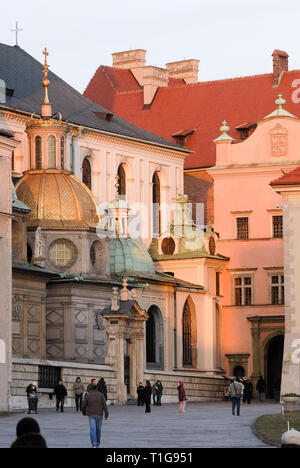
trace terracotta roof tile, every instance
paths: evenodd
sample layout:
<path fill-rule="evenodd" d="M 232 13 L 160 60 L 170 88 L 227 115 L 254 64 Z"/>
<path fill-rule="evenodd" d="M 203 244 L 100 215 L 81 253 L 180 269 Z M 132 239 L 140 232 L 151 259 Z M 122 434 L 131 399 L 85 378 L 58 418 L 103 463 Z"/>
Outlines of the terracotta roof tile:
<path fill-rule="evenodd" d="M 271 186 L 292 185 L 300 185 L 300 166 L 295 169 L 275 180 L 270 183 Z"/>
<path fill-rule="evenodd" d="M 124 80 L 119 88 L 120 92 L 108 88 L 107 79 L 100 66 L 99 72 L 93 79 L 85 92 L 85 96 L 106 107 L 127 120 L 170 141 L 174 141 L 173 135 L 182 129 L 195 128 L 195 133 L 187 138 L 186 144 L 187 148 L 195 152 L 187 157 L 185 167 L 188 169 L 215 166 L 216 152 L 214 139 L 219 136 L 219 129 L 222 122 L 225 118 L 231 129 L 229 133 L 234 139 L 239 140 L 241 135 L 236 128 L 246 122 L 257 122 L 272 112 L 276 107 L 274 102 L 280 92 L 286 100 L 285 109 L 300 118 L 300 105 L 292 101 L 292 96 L 296 89 L 292 86 L 294 79 L 300 79 L 300 70 L 285 72 L 278 87 L 273 87 L 273 73 L 190 84 L 185 84 L 181 81 L 177 84 L 173 81 L 171 86 L 159 89 L 149 110 L 144 108 L 143 93 L 143 88 L 128 89 L 124 93 L 125 81 L 125 73 L 120 74 L 118 69 L 113 71 L 116 81 Z"/>

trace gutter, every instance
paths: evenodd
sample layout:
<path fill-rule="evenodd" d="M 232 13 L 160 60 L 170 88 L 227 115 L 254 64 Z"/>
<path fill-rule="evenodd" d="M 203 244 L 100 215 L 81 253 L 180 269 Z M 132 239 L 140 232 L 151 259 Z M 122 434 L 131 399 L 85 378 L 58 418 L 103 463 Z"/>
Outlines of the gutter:
<path fill-rule="evenodd" d="M 153 146 L 160 147 L 186 154 L 187 155 L 194 153 L 194 151 L 179 147 L 170 146 L 166 144 L 159 143 L 132 137 L 103 130 L 85 126 L 81 124 L 78 124 L 64 120 L 64 122 L 68 123 L 72 126 L 77 128 L 80 127 L 84 129 L 96 133 L 111 136 L 141 143 Z M 31 117 L 33 113 L 31 113 L 10 107 L 5 106 L 1 105 L 0 108 L 9 112 L 18 113 L 25 116 Z M 136 127 L 139 128 L 141 127 Z"/>

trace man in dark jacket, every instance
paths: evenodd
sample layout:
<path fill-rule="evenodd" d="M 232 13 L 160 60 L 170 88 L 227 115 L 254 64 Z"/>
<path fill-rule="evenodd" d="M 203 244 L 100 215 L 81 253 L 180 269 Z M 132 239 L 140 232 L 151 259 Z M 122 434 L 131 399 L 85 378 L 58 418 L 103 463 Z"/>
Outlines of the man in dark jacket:
<path fill-rule="evenodd" d="M 143 382 L 140 382 L 138 387 L 137 388 L 138 402 L 138 406 L 144 406 L 144 387 L 142 383 Z"/>
<path fill-rule="evenodd" d="M 64 406 L 65 398 L 67 395 L 67 391 L 64 385 L 62 380 L 60 380 L 58 384 L 54 389 L 54 395 L 56 395 L 56 411 L 58 412 L 60 407 L 60 410 L 63 414 L 64 410 Z"/>
<path fill-rule="evenodd" d="M 98 448 L 100 447 L 102 427 L 103 418 L 103 414 L 105 414 L 105 420 L 107 420 L 109 415 L 108 409 L 105 398 L 103 393 L 99 392 L 96 385 L 93 386 L 83 402 L 82 408 L 82 412 L 84 416 L 88 416 L 89 418 L 91 443 L 93 448 Z"/>
<path fill-rule="evenodd" d="M 163 386 L 160 380 L 157 380 L 156 384 L 157 390 L 157 406 L 161 406 L 161 401 L 163 393 Z"/>
<path fill-rule="evenodd" d="M 146 385 L 144 391 L 144 399 L 146 406 L 146 413 L 151 413 L 151 405 L 152 387 L 150 381 L 146 381 Z"/>
<path fill-rule="evenodd" d="M 267 388 L 266 383 L 262 376 L 260 376 L 260 378 L 257 383 L 256 388 L 259 394 L 259 400 L 262 401 Z"/>
<path fill-rule="evenodd" d="M 105 378 L 101 378 L 97 385 L 97 387 L 98 391 L 104 395 L 106 401 L 108 400 L 107 393 L 107 388 L 106 383 L 104 379 Z"/>

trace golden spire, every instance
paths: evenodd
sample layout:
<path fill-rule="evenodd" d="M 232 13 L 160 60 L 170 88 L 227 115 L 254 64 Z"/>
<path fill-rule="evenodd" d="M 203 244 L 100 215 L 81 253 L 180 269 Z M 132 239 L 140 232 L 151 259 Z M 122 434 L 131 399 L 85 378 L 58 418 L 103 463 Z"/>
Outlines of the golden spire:
<path fill-rule="evenodd" d="M 47 120 L 51 118 L 52 116 L 52 106 L 49 101 L 48 92 L 48 88 L 50 84 L 50 81 L 48 80 L 49 66 L 47 61 L 47 57 L 50 56 L 46 47 L 43 52 L 44 57 L 45 55 L 45 60 L 42 72 L 44 74 L 44 78 L 42 83 L 44 87 L 45 91 L 45 95 L 43 104 L 41 106 L 41 114 L 43 118 Z"/>
<path fill-rule="evenodd" d="M 45 60 L 43 69 L 42 73 L 44 74 L 43 85 L 45 89 L 45 93 L 44 104 L 49 104 L 48 92 L 48 88 L 50 84 L 50 81 L 48 80 L 49 66 L 47 60 L 47 56 L 48 58 L 49 54 L 46 47 L 43 52 L 44 57 L 45 55 Z"/>

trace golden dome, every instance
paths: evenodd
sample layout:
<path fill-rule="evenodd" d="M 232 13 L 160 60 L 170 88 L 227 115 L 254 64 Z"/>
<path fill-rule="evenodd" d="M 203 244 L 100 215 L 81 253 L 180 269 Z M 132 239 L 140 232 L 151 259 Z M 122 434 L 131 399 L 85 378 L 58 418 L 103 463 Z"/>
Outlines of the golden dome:
<path fill-rule="evenodd" d="M 60 229 L 67 230 L 95 228 L 99 220 L 96 203 L 90 190 L 78 179 L 69 172 L 61 170 L 51 170 L 31 170 L 25 173 L 23 177 L 16 185 L 16 190 L 19 200 L 26 204 L 31 210 L 28 216 L 28 227 L 40 227 L 44 229 Z"/>

